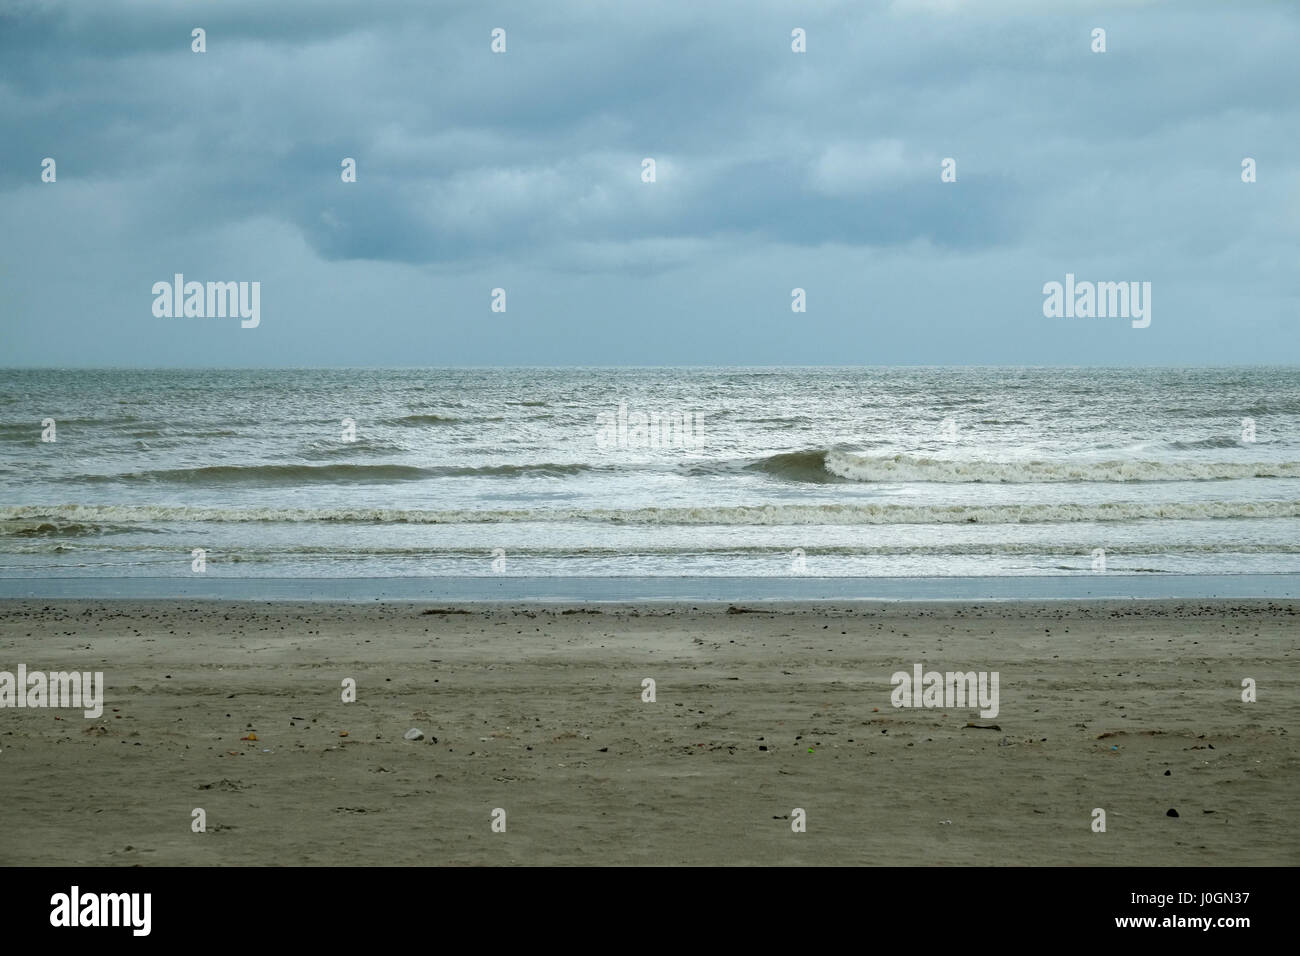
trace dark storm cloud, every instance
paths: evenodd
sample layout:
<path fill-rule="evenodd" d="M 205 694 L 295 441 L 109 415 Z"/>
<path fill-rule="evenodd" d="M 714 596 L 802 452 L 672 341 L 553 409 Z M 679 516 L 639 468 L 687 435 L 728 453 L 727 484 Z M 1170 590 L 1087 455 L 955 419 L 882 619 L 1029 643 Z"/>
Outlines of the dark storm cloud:
<path fill-rule="evenodd" d="M 695 268 L 701 286 L 748 263 L 801 256 L 835 267 L 823 281 L 850 283 L 870 260 L 943 271 L 922 286 L 962 288 L 973 279 L 1032 291 L 1072 262 L 1119 263 L 1155 276 L 1242 277 L 1280 310 L 1296 293 L 1282 262 L 1300 247 L 1295 50 L 1300 16 L 1291 5 L 1127 2 L 1054 4 L 912 0 L 883 3 L 471 3 L 206 0 L 192 4 L 20 2 L 0 14 L 0 208 L 25 219 L 15 256 L 96 240 L 95 265 L 116 277 L 184 249 L 202 261 L 209 241 L 261 265 L 301 271 L 285 242 L 292 235 L 320 263 L 420 268 L 444 277 L 506 268 L 631 278 Z M 60 264 L 33 257 L 11 296 L 24 305 Z M 1246 194 L 1236 172 L 1243 155 L 1257 156 L 1266 177 Z M 59 161 L 59 194 L 39 193 L 39 162 L 48 155 Z M 488 33 L 498 25 L 508 30 L 509 53 L 492 56 Z M 341 185 L 338 165 L 345 155 L 358 160 L 359 182 Z M 939 184 L 939 162 L 957 158 L 959 183 Z M 1093 26 L 1109 30 L 1105 55 L 1087 50 Z M 790 53 L 792 27 L 808 30 L 808 53 Z M 190 29 L 207 30 L 208 53 L 190 52 Z M 642 158 L 657 159 L 657 183 L 640 182 Z"/>

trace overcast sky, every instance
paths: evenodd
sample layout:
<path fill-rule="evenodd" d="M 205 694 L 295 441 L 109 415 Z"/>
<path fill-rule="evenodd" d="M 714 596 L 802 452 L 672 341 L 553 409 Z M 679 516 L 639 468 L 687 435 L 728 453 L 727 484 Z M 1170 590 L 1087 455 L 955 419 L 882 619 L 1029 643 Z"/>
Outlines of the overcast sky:
<path fill-rule="evenodd" d="M 269 0 L 3 0 L 0 4 L 0 366 L 127 365 L 1191 364 L 1300 363 L 1300 3 L 893 0 L 555 0 L 519 2 Z M 180 271 L 188 280 L 261 282 L 261 326 L 244 330 L 237 319 L 154 317 L 152 286 Z M 1122 318 L 1044 318 L 1044 282 L 1078 280 L 1152 282 L 1151 326 L 1138 330 Z M 357 183 L 341 182 L 342 158 L 357 159 Z M 791 313 L 792 288 L 806 289 L 807 313 Z M 1258 182 L 1242 183 L 1242 158 L 1256 159 Z M 956 159 L 957 182 L 939 181 L 943 158 Z M 193 28 L 205 28 L 207 53 L 191 52 Z M 57 182 L 40 181 L 44 157 L 56 159 Z M 807 53 L 791 52 L 793 28 L 806 30 Z M 489 310 L 495 287 L 506 289 L 507 312 Z M 657 182 L 642 183 L 643 158 L 656 159 Z M 495 27 L 506 30 L 506 53 L 490 51 Z M 1106 53 L 1092 52 L 1095 27 L 1106 29 Z"/>

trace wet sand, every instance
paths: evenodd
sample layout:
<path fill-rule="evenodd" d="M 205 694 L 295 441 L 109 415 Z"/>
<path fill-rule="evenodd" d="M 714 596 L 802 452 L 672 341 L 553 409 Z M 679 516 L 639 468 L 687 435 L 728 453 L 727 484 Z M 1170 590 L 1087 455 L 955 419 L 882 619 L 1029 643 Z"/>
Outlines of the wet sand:
<path fill-rule="evenodd" d="M 13 600 L 0 602 L 0 671 L 102 671 L 107 688 L 103 714 L 95 720 L 69 709 L 0 708 L 0 864 L 102 865 L 477 864 L 1296 864 L 1300 854 L 1295 818 L 1300 788 L 1300 628 L 1296 601 L 1227 601 L 594 606 L 370 604 Z M 999 713 L 983 719 L 974 707 L 894 708 L 890 675 L 919 663 L 927 670 L 999 672 Z M 1241 702 L 1244 678 L 1257 681 L 1257 703 Z M 793 809 L 806 811 L 806 832 L 791 831 Z M 1094 807 L 1106 812 L 1106 833 L 1093 832 Z M 356 681 L 356 702 L 340 700 L 347 677 Z M 206 813 L 206 833 L 190 828 L 195 808 Z M 642 701 L 644 678 L 655 680 L 655 702 Z M 492 832 L 496 808 L 505 810 L 506 832 Z"/>

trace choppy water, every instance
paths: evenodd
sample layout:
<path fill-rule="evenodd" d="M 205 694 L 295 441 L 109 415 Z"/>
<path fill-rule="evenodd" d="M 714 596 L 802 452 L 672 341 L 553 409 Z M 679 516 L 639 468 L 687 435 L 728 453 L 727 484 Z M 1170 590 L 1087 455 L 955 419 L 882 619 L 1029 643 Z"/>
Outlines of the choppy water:
<path fill-rule="evenodd" d="M 192 548 L 206 548 L 206 574 L 223 576 L 554 575 L 955 575 L 1094 574 L 1101 548 L 1107 573 L 1300 573 L 1300 369 L 791 369 L 608 369 L 193 371 L 0 371 L 0 577 L 192 576 Z M 56 442 L 41 441 L 44 419 L 54 419 Z M 346 440 L 344 418 L 355 421 L 355 440 Z"/>

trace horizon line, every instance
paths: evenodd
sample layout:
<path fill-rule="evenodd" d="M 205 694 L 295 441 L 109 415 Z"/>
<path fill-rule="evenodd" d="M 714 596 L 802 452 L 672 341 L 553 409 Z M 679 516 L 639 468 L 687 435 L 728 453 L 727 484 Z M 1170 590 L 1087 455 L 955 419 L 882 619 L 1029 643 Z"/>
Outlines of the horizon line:
<path fill-rule="evenodd" d="M 1300 363 L 1187 363 L 1118 365 L 1085 363 L 1081 364 L 1054 364 L 1032 363 L 1007 364 L 987 363 L 793 364 L 677 364 L 641 365 L 627 364 L 485 365 L 475 364 L 453 365 L 395 365 L 381 364 L 355 365 L 253 365 L 237 366 L 215 365 L 30 365 L 0 366 L 0 372 L 163 371 L 338 371 L 361 370 L 385 371 L 410 370 L 590 370 L 734 369 L 992 369 L 1162 370 L 1221 369 L 1300 369 Z"/>

